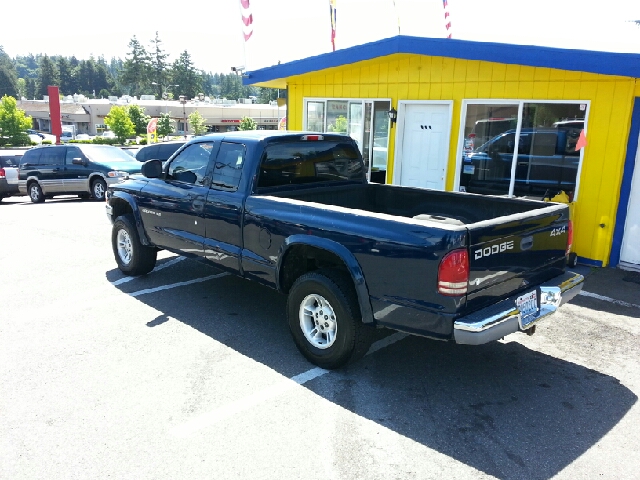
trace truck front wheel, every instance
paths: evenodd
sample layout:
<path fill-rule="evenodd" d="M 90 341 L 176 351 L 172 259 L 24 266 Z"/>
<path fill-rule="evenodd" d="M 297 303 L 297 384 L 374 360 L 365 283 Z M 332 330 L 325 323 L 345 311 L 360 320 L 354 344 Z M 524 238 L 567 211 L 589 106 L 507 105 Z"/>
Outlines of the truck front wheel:
<path fill-rule="evenodd" d="M 307 273 L 296 280 L 289 293 L 287 305 L 288 324 L 297 348 L 309 361 L 323 368 L 332 369 L 340 367 L 364 355 L 370 344 L 370 328 L 362 324 L 356 296 L 350 277 L 343 273 L 331 270 L 320 270 L 321 271 Z"/>
<path fill-rule="evenodd" d="M 112 247 L 118 267 L 123 273 L 133 276 L 142 275 L 150 272 L 155 267 L 157 256 L 157 251 L 155 248 L 143 245 L 140 241 L 133 216 L 130 214 L 117 217 L 113 225 L 112 234 Z"/>

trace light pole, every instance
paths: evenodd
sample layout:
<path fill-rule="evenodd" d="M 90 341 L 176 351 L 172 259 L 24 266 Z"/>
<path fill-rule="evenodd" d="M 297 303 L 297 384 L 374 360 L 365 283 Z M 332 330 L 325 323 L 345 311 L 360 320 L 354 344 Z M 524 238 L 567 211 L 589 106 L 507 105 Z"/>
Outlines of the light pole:
<path fill-rule="evenodd" d="M 184 95 L 179 95 L 179 100 L 183 107 L 183 130 L 185 141 L 187 137 L 186 116 L 185 105 L 187 101 L 187 97 Z"/>
<path fill-rule="evenodd" d="M 165 100 L 165 114 L 167 114 L 168 96 L 168 89 L 174 87 L 178 87 L 179 85 L 178 84 L 172 85 L 167 85 L 166 87 L 156 82 L 151 82 L 152 85 L 161 86 L 162 94 L 162 99 Z"/>

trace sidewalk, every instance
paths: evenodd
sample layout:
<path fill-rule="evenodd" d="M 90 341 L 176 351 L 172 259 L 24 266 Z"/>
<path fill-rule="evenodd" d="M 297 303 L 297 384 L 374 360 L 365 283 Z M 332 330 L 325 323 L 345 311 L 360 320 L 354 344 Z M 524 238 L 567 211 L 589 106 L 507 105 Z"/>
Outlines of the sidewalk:
<path fill-rule="evenodd" d="M 579 265 L 573 268 L 567 269 L 585 275 L 585 283 L 583 288 L 583 292 L 599 295 L 640 307 L 640 273 L 622 270 L 617 268 L 611 268 L 607 267 L 601 268 Z"/>

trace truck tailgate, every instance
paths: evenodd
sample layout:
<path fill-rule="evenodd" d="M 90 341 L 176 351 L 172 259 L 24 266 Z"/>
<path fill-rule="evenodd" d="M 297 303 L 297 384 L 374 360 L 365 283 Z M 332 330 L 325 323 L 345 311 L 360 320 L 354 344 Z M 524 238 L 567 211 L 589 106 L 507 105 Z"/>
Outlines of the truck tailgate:
<path fill-rule="evenodd" d="M 470 269 L 467 308 L 474 310 L 496 300 L 545 281 L 562 273 L 566 262 L 566 254 L 569 232 L 569 210 L 567 205 L 559 204 L 551 204 L 545 208 L 468 225 L 469 263 Z"/>

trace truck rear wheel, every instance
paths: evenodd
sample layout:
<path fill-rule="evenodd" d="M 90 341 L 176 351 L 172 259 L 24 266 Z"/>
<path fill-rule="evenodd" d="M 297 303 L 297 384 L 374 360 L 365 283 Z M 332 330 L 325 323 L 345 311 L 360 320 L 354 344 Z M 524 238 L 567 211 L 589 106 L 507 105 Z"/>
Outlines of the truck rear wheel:
<path fill-rule="evenodd" d="M 362 324 L 356 294 L 349 276 L 343 273 L 331 270 L 320 270 L 302 275 L 293 285 L 289 293 L 287 304 L 288 323 L 295 343 L 300 352 L 311 362 L 323 368 L 332 369 L 340 367 L 363 356 L 369 347 L 372 329 Z"/>
<path fill-rule="evenodd" d="M 117 217 L 113 225 L 112 234 L 112 246 L 115 258 L 119 268 L 123 273 L 133 276 L 142 275 L 150 272 L 155 267 L 157 256 L 157 249 L 143 245 L 140 241 L 133 216 L 129 214 L 121 216 Z"/>

